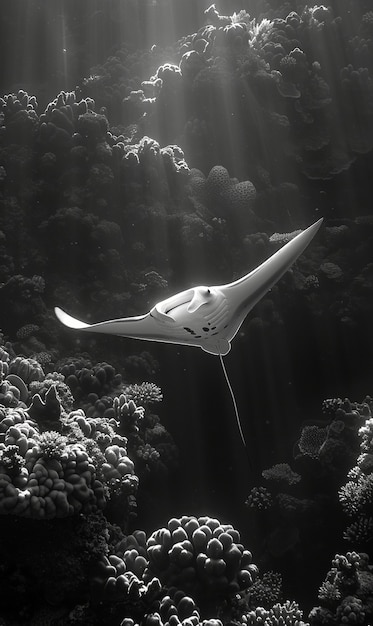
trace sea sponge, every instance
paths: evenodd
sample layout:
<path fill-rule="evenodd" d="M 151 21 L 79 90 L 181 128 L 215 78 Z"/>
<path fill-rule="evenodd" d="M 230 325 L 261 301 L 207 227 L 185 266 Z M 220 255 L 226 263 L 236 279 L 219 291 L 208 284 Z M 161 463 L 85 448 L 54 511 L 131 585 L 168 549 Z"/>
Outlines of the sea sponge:
<path fill-rule="evenodd" d="M 156 575 L 165 586 L 174 586 L 189 594 L 202 605 L 217 597 L 228 597 L 251 586 L 259 570 L 252 561 L 252 554 L 240 544 L 240 534 L 230 525 L 221 524 L 217 519 L 206 517 L 183 516 L 169 520 L 166 528 L 162 528 L 154 532 L 147 541 L 147 552 L 149 563 L 143 577 L 146 581 Z"/>

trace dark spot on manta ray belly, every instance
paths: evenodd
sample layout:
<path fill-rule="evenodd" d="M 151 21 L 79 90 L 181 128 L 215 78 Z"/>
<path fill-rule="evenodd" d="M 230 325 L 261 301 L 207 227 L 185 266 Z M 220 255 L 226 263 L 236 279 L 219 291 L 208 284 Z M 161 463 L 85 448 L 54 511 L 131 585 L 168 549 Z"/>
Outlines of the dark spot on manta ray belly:
<path fill-rule="evenodd" d="M 197 334 L 194 330 L 188 327 L 183 327 L 185 331 L 186 331 L 191 334 L 194 338 L 202 338 L 202 336 Z"/>
<path fill-rule="evenodd" d="M 197 339 L 202 338 L 202 335 L 198 335 L 195 330 L 192 329 L 188 327 L 183 327 L 185 331 L 192 335 L 193 337 Z M 201 328 L 203 329 L 202 330 L 207 333 L 216 329 L 216 326 L 213 326 L 210 328 L 206 326 Z M 218 335 L 218 331 L 210 333 L 212 337 Z M 211 326 L 211 322 L 208 322 L 209 326 Z"/>

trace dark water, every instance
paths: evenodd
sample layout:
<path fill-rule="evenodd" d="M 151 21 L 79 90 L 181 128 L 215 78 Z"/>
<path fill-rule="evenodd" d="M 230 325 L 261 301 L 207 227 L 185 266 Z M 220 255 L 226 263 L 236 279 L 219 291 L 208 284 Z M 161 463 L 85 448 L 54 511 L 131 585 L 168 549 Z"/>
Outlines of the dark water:
<path fill-rule="evenodd" d="M 358 430 L 371 415 L 372 404 L 360 404 L 372 391 L 373 357 L 373 218 L 371 210 L 373 154 L 373 3 L 343 0 L 312 8 L 303 2 L 225 1 L 208 10 L 208 2 L 174 0 L 89 2 L 0 0 L 1 93 L 0 136 L 0 321 L 2 354 L 1 397 L 7 410 L 17 407 L 6 399 L 6 368 L 15 356 L 36 359 L 50 375 L 84 355 L 92 371 L 97 363 L 109 362 L 125 384 L 153 382 L 163 390 L 163 401 L 147 410 L 156 413 L 178 448 L 178 463 L 164 460 L 168 471 L 140 478 L 136 518 L 119 519 L 113 509 L 109 521 L 122 525 L 122 535 L 139 528 L 150 534 L 173 517 L 209 515 L 240 530 L 242 544 L 252 551 L 261 573 L 272 570 L 283 575 L 283 598 L 297 601 L 306 617 L 313 606 L 321 604 L 325 621 L 314 615 L 310 624 L 339 624 L 344 598 L 354 596 L 360 607 L 347 623 L 372 624 L 372 565 L 355 577 L 353 585 L 334 583 L 334 600 L 318 598 L 318 592 L 336 553 L 365 552 L 371 559 L 372 491 L 352 496 L 362 499 L 349 519 L 338 492 L 348 480 L 347 472 L 361 463 Z M 255 268 L 279 248 L 269 237 L 305 228 L 323 216 L 323 226 L 295 265 L 249 313 L 224 360 L 236 401 L 247 448 L 241 440 L 230 392 L 218 358 L 198 348 L 76 332 L 64 329 L 54 318 L 54 305 L 89 322 L 144 314 L 155 304 L 191 286 L 229 283 Z M 48 596 L 44 579 L 36 584 L 37 603 L 29 598 L 30 562 L 15 565 L 3 544 L 4 569 L 0 576 L 11 598 L 22 580 L 22 610 L 6 606 L 3 624 L 28 624 Z M 326 429 L 324 452 L 308 453 L 298 447 L 308 427 Z M 289 464 L 301 482 L 266 480 L 261 472 L 281 463 Z M 268 488 L 274 501 L 268 511 L 246 502 L 255 487 Z M 69 589 L 46 605 L 69 610 L 79 604 Z M 74 408 L 94 409 L 90 389 L 78 389 Z M 225 622 L 236 619 L 222 603 L 213 616 Z M 12 533 L 12 514 L 0 516 L 5 530 Z M 360 524 L 348 541 L 342 537 L 350 523 Z M 82 584 L 84 600 L 91 580 L 85 571 Z M 362 474 L 368 482 L 373 478 L 368 460 Z M 14 518 L 28 534 L 28 520 Z M 110 382 L 104 393 L 120 395 Z M 145 615 L 128 614 L 145 624 Z M 322 402 L 335 398 L 332 410 Z M 59 624 L 74 624 L 65 615 Z"/>

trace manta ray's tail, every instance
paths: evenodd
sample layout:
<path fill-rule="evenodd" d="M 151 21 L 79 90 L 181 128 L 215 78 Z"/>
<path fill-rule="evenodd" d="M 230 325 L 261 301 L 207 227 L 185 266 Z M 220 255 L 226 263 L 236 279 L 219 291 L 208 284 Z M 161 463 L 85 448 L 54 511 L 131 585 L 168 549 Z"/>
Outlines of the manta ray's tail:
<path fill-rule="evenodd" d="M 250 457 L 248 448 L 243 431 L 239 415 L 238 407 L 232 386 L 230 382 L 227 370 L 225 366 L 223 356 L 219 354 L 220 361 L 225 378 L 231 397 L 236 419 L 237 424 L 241 439 L 247 454 L 248 462 L 251 470 L 252 468 L 252 462 Z"/>

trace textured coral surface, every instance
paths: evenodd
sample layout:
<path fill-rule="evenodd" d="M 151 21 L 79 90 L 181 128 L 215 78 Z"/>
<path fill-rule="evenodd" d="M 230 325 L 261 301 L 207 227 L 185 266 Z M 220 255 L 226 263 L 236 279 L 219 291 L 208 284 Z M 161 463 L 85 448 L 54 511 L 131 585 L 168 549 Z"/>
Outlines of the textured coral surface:
<path fill-rule="evenodd" d="M 373 8 L 371 0 L 313 5 L 300 0 L 208 3 L 183 0 L 63 3 L 58 11 L 54 3 L 14 0 L 2 3 L 0 25 L 1 58 L 0 143 L 0 623 L 5 626 L 229 626 L 332 626 L 373 623 L 373 402 L 368 393 L 372 386 L 373 242 L 372 194 L 373 98 Z M 199 352 L 64 331 L 53 317 L 56 304 L 88 322 L 144 314 L 157 302 L 194 284 L 220 284 L 233 281 L 257 266 L 321 214 L 326 220 L 313 244 L 251 314 L 238 334 L 228 364 L 248 445 L 249 464 L 233 423 L 232 406 L 217 363 Z"/>

